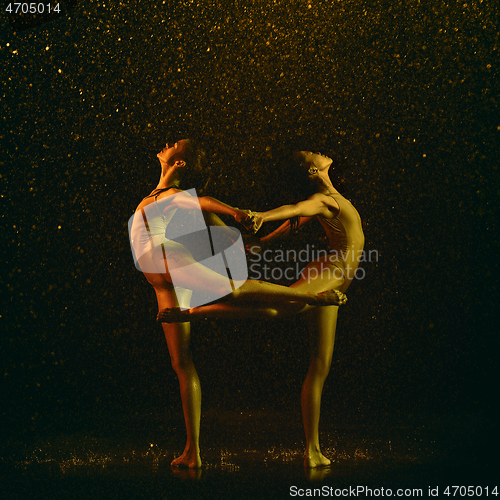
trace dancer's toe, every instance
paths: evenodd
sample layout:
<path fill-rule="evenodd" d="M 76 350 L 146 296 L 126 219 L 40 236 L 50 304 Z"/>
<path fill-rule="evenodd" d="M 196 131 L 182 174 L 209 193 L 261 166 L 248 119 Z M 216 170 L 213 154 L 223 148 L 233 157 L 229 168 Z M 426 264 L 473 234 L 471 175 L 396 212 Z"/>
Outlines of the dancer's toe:
<path fill-rule="evenodd" d="M 202 465 L 201 459 L 199 453 L 193 454 L 188 454 L 184 453 L 182 456 L 178 457 L 171 462 L 171 468 L 179 468 L 184 469 L 182 468 L 196 469 L 201 467 Z"/>
<path fill-rule="evenodd" d="M 304 466 L 307 468 L 314 468 L 327 467 L 331 465 L 331 461 L 327 458 L 320 452 L 316 452 L 318 453 L 310 454 L 306 455 L 304 462 Z"/>
<path fill-rule="evenodd" d="M 345 304 L 347 300 L 346 295 L 336 289 L 332 289 L 324 292 L 322 292 L 317 295 L 319 305 L 335 305 L 339 306 Z"/>

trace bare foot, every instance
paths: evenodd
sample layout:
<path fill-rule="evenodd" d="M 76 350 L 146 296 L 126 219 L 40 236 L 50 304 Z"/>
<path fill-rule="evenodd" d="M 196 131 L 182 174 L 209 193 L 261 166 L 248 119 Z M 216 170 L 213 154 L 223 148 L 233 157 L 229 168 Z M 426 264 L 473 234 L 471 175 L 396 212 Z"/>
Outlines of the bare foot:
<path fill-rule="evenodd" d="M 335 305 L 339 306 L 345 304 L 347 300 L 346 295 L 335 289 L 326 291 L 317 294 L 317 305 L 327 306 L 328 305 Z"/>
<path fill-rule="evenodd" d="M 171 467 L 171 471 L 174 476 L 178 477 L 183 480 L 192 480 L 197 481 L 201 479 L 202 473 L 202 468 L 197 468 L 195 469 L 189 468 Z M 310 471 L 317 472 L 328 471 L 328 468 L 322 468 L 318 469 L 307 469 Z"/>
<path fill-rule="evenodd" d="M 176 468 L 188 468 L 192 469 L 201 468 L 202 464 L 201 458 L 199 452 L 190 452 L 185 450 L 183 454 L 175 459 L 171 463 L 171 467 Z"/>
<path fill-rule="evenodd" d="M 158 312 L 157 321 L 160 322 L 170 323 L 185 322 L 189 321 L 188 317 L 189 310 L 182 311 L 180 308 L 166 308 Z"/>
<path fill-rule="evenodd" d="M 331 461 L 324 456 L 320 451 L 315 452 L 306 454 L 304 462 L 304 467 L 308 468 L 325 467 L 330 465 Z"/>

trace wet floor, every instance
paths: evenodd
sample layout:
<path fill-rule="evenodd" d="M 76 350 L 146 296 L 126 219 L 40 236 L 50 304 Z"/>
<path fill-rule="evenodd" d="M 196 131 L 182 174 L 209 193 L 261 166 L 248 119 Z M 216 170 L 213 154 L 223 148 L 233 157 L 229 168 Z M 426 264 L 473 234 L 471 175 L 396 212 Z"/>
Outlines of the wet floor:
<path fill-rule="evenodd" d="M 429 497 L 429 488 L 440 487 L 440 497 L 448 484 L 472 486 L 493 489 L 498 478 L 498 460 L 492 422 L 475 416 L 445 416 L 396 422 L 381 418 L 371 422 L 348 419 L 335 423 L 325 418 L 322 426 L 321 439 L 324 454 L 333 460 L 330 467 L 308 471 L 302 466 L 304 447 L 300 419 L 294 414 L 265 411 L 251 412 L 220 412 L 213 410 L 203 413 L 201 448 L 204 468 L 196 471 L 170 469 L 170 463 L 183 449 L 183 422 L 176 417 L 167 422 L 155 415 L 113 420 L 113 425 L 61 433 L 54 432 L 29 444 L 16 444 L 2 460 L 7 476 L 7 498 L 189 498 L 289 498 L 306 496 L 370 498 L 376 496 L 388 496 L 388 488 L 395 497 L 398 489 L 414 489 L 410 496 Z"/>

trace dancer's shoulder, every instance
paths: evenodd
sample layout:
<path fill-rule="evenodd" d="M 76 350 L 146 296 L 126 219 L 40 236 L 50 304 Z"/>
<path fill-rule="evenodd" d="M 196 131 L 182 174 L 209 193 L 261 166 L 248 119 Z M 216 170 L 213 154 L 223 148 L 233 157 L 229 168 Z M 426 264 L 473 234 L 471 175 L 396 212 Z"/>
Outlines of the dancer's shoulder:
<path fill-rule="evenodd" d="M 340 209 L 339 204 L 335 198 L 329 195 L 321 193 L 316 193 L 309 198 L 314 200 L 318 203 L 322 204 L 322 205 L 326 210 L 322 215 L 327 218 L 331 218 L 337 215 Z"/>

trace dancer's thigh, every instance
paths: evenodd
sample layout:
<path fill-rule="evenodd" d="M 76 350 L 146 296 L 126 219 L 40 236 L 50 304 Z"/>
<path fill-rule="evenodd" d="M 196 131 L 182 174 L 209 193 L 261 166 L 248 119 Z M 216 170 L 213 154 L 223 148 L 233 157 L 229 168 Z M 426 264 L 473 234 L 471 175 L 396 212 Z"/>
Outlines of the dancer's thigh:
<path fill-rule="evenodd" d="M 153 259 L 156 267 L 167 282 L 173 283 L 171 272 L 173 273 L 175 268 L 175 286 L 192 290 L 218 292 L 220 297 L 232 292 L 231 284 L 227 276 L 223 276 L 196 261 L 189 251 L 170 250 L 166 252 L 160 246 L 153 252 Z"/>
<path fill-rule="evenodd" d="M 303 271 L 301 277 L 298 281 L 291 285 L 291 288 L 299 288 L 304 291 L 317 293 L 333 289 L 342 290 L 345 281 L 344 276 L 343 268 L 340 262 L 333 261 L 328 257 L 322 257 L 309 263 Z"/>

